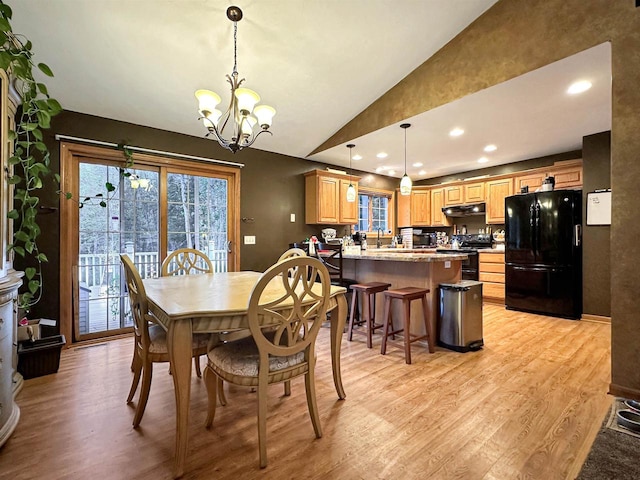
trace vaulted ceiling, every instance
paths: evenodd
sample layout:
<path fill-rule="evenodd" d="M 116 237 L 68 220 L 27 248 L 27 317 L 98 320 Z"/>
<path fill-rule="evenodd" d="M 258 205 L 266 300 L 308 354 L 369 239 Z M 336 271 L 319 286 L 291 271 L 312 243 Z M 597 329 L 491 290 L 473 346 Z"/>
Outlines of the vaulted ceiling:
<path fill-rule="evenodd" d="M 308 156 L 346 124 L 436 52 L 494 4 L 496 0 L 330 0 L 303 2 L 296 0 L 239 0 L 234 3 L 242 8 L 245 16 L 238 24 L 238 71 L 248 87 L 258 91 L 264 102 L 276 107 L 272 137 L 261 135 L 254 148 L 315 160 L 343 168 L 348 165 L 349 155 L 343 143 Z M 193 92 L 201 87 L 216 91 L 228 103 L 229 93 L 225 77 L 233 68 L 233 24 L 225 16 L 229 3 L 216 0 L 110 0 L 98 2 L 59 0 L 55 1 L 12 1 L 14 30 L 32 40 L 37 61 L 49 64 L 56 76 L 47 80 L 51 94 L 60 101 L 65 109 L 196 136 L 206 133 L 199 120 Z M 404 120 L 413 124 L 407 132 L 408 173 L 416 180 L 580 148 L 582 136 L 610 129 L 610 55 L 608 45 L 602 45 L 528 74 Z M 353 152 L 364 157 L 352 163 L 355 169 L 400 177 L 404 163 L 403 133 L 398 122 L 351 140 L 357 145 Z M 578 98 L 566 95 L 568 84 L 581 77 L 591 80 L 593 88 Z M 449 137 L 448 132 L 456 126 L 466 130 L 458 139 Z M 499 148 L 489 155 L 481 151 L 489 143 Z M 489 164 L 477 164 L 480 156 L 488 156 Z M 389 154 L 384 160 L 376 157 L 380 151 Z"/>

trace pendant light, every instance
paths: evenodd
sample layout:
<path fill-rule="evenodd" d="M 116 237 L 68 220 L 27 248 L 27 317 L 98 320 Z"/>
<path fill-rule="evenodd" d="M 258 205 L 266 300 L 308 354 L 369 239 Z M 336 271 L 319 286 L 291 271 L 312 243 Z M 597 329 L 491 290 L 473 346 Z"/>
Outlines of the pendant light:
<path fill-rule="evenodd" d="M 412 182 L 411 178 L 407 175 L 406 170 L 406 161 L 407 163 L 406 156 L 407 158 L 406 149 L 406 131 L 412 124 L 405 123 L 400 125 L 401 128 L 404 129 L 404 175 L 401 180 L 400 185 L 400 194 L 404 196 L 410 195 L 412 187 Z"/>
<path fill-rule="evenodd" d="M 349 185 L 347 189 L 346 196 L 346 201 L 352 203 L 356 201 L 356 192 L 355 188 L 352 183 L 352 170 L 351 166 L 352 156 L 352 150 L 355 146 L 355 144 L 349 144 L 345 146 L 349 149 Z"/>

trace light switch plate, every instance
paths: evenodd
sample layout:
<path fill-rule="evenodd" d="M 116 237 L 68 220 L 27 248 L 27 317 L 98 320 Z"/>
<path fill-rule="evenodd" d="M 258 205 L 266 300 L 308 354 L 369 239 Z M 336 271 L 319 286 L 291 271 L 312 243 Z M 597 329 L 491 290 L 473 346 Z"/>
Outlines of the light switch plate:
<path fill-rule="evenodd" d="M 244 236 L 244 244 L 247 245 L 251 245 L 256 244 L 256 237 L 254 236 Z"/>
<path fill-rule="evenodd" d="M 447 269 L 451 268 L 451 261 L 445 261 L 444 264 L 444 268 Z"/>
<path fill-rule="evenodd" d="M 295 213 L 291 213 L 290 216 L 290 221 L 291 223 L 295 223 Z"/>

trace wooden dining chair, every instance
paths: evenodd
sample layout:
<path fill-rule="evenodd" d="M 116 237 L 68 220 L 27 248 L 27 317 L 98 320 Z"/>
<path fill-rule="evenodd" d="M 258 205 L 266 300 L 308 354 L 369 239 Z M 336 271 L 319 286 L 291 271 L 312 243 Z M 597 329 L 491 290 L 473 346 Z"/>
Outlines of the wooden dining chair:
<path fill-rule="evenodd" d="M 318 243 L 317 247 L 318 257 L 321 260 L 328 270 L 330 275 L 332 284 L 344 287 L 348 289 L 351 285 L 358 283 L 356 280 L 344 277 L 343 272 L 343 266 L 342 245 L 338 244 Z"/>
<path fill-rule="evenodd" d="M 190 248 L 183 248 L 174 251 L 163 260 L 161 268 L 161 276 L 178 275 L 186 275 L 200 273 L 214 273 L 214 268 L 210 259 L 202 252 L 198 250 Z"/>
<path fill-rule="evenodd" d="M 300 248 L 292 247 L 287 250 L 279 257 L 278 262 L 282 261 L 288 258 L 299 256 L 307 256 L 308 254 L 306 251 Z"/>
<path fill-rule="evenodd" d="M 161 276 L 184 275 L 214 273 L 213 265 L 209 258 L 202 252 L 198 250 L 189 248 L 182 248 L 174 251 L 163 260 L 161 268 Z M 194 365 L 197 376 L 201 379 L 200 357 L 194 357 Z M 223 395 L 221 399 L 224 405 L 226 402 Z"/>
<path fill-rule="evenodd" d="M 135 350 L 133 369 L 134 375 L 130 391 L 126 403 L 131 403 L 142 376 L 142 385 L 133 423 L 134 429 L 140 424 L 147 404 L 152 377 L 153 363 L 169 363 L 169 355 L 165 330 L 155 320 L 149 311 L 147 297 L 142 280 L 137 269 L 129 257 L 124 255 L 120 255 L 124 270 L 134 328 Z M 209 340 L 209 334 L 194 334 L 192 342 L 192 355 L 196 357 L 207 353 Z"/>
<path fill-rule="evenodd" d="M 218 378 L 236 385 L 258 387 L 258 433 L 260 468 L 267 466 L 266 438 L 267 398 L 267 385 L 288 381 L 304 374 L 308 409 L 317 439 L 321 438 L 322 434 L 315 394 L 315 342 L 322 323 L 325 319 L 330 296 L 330 276 L 325 266 L 317 259 L 307 256 L 299 256 L 287 259 L 272 266 L 264 273 L 252 291 L 248 308 L 248 319 L 251 336 L 235 342 L 230 342 L 209 351 L 204 377 L 209 399 L 206 423 L 207 429 L 211 426 L 215 415 Z M 293 270 L 297 273 L 290 278 L 286 273 Z"/>

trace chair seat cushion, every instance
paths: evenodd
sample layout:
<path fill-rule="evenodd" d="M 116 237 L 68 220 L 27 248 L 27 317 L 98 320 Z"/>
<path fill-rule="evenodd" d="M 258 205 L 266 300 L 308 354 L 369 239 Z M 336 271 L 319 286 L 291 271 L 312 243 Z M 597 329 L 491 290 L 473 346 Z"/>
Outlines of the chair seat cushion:
<path fill-rule="evenodd" d="M 219 369 L 236 376 L 243 377 L 258 377 L 259 355 L 258 349 L 252 337 L 248 337 L 237 341 L 226 343 L 209 351 L 208 355 L 209 361 Z M 274 372 L 287 369 L 304 363 L 304 352 L 299 352 L 296 354 L 282 357 L 270 356 L 269 363 L 270 372 Z"/>
<path fill-rule="evenodd" d="M 168 353 L 167 339 L 165 330 L 159 325 L 149 325 L 149 332 L 150 342 L 149 353 L 160 354 Z M 193 350 L 202 349 L 206 349 L 208 345 L 210 334 L 193 334 L 192 347 Z"/>

